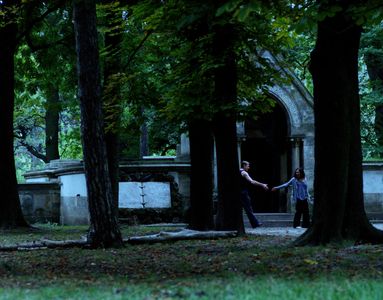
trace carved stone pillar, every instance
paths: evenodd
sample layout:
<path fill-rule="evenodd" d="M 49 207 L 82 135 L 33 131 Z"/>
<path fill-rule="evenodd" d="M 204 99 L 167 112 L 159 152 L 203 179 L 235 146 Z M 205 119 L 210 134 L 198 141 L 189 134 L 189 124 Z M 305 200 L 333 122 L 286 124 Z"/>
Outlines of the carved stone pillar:
<path fill-rule="evenodd" d="M 299 167 L 303 167 L 304 162 L 303 159 L 303 142 L 302 137 L 290 137 L 291 153 L 291 167 L 292 171 Z"/>

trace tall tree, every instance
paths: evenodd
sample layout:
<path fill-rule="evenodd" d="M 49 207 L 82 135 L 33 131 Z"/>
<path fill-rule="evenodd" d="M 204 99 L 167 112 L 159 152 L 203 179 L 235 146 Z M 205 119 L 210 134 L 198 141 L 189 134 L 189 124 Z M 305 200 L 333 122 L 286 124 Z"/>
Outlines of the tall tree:
<path fill-rule="evenodd" d="M 314 91 L 315 137 L 315 148 L 314 211 L 312 227 L 295 242 L 299 244 L 323 244 L 341 241 L 345 239 L 356 241 L 383 242 L 383 232 L 376 229 L 370 224 L 366 216 L 363 203 L 362 166 L 362 158 L 360 136 L 360 107 L 358 91 L 358 54 L 360 38 L 362 28 L 356 22 L 350 13 L 352 5 L 358 1 L 319 1 L 320 5 L 319 13 L 325 16 L 318 24 L 317 40 L 311 55 L 310 71 L 313 77 Z"/>
<path fill-rule="evenodd" d="M 120 140 L 119 135 L 121 124 L 122 105 L 120 87 L 120 82 L 115 79 L 121 71 L 121 60 L 120 56 L 121 52 L 121 43 L 123 30 L 122 21 L 122 8 L 117 1 L 104 1 L 105 7 L 108 13 L 106 15 L 107 22 L 105 36 L 105 49 L 107 53 L 104 64 L 104 83 L 103 92 L 105 123 L 106 132 L 105 133 L 109 171 L 113 194 L 113 206 L 116 214 L 118 215 L 118 201 L 119 179 Z"/>
<path fill-rule="evenodd" d="M 235 52 L 236 30 L 232 24 L 226 24 L 222 26 L 219 22 L 213 28 L 213 53 L 218 59 L 218 63 L 219 67 L 214 70 L 214 81 L 215 85 L 214 96 L 214 101 L 216 105 L 230 108 L 217 112 L 213 118 L 214 130 L 216 145 L 218 186 L 218 196 L 217 229 L 230 230 L 236 230 L 240 233 L 244 233 L 244 228 L 242 214 L 242 208 L 240 200 L 240 192 L 239 169 L 236 124 L 236 112 L 235 108 L 237 101 L 237 65 Z"/>
<path fill-rule="evenodd" d="M 0 166 L 0 189 L 2 192 L 0 203 L 0 228 L 8 228 L 22 226 L 28 226 L 22 214 L 17 187 L 13 142 L 13 122 L 14 100 L 14 56 L 17 46 L 18 27 L 17 20 L 18 12 L 20 1 L 12 0 L 5 0 L 0 2 L 0 38 L 2 42 L 0 49 L 0 101 L 1 105 L 0 114 L 0 138 L 2 145 L 0 148 L 0 155 L 2 159 Z"/>
<path fill-rule="evenodd" d="M 240 111 L 244 115 L 250 111 L 259 110 L 261 106 L 270 108 L 269 103 L 253 100 L 264 91 L 265 86 L 270 83 L 270 66 L 266 60 L 262 58 L 258 50 L 263 47 L 271 50 L 275 45 L 270 38 L 272 25 L 274 18 L 266 10 L 270 8 L 261 1 L 250 4 L 242 11 L 244 1 L 169 1 L 164 5 L 162 21 L 167 26 L 164 31 L 173 33 L 176 38 L 174 46 L 169 47 L 174 58 L 170 63 L 172 67 L 166 78 L 168 83 L 163 97 L 167 100 L 165 110 L 175 118 L 189 123 L 191 150 L 192 177 L 194 170 L 201 170 L 200 176 L 208 176 L 212 173 L 205 171 L 212 167 L 208 159 L 198 160 L 197 154 L 203 153 L 196 145 L 204 140 L 207 144 L 198 147 L 206 147 L 206 152 L 210 147 L 208 140 L 203 132 L 197 133 L 203 128 L 197 123 L 213 125 L 217 158 L 218 186 L 218 205 L 217 228 L 236 230 L 243 233 L 242 211 L 240 203 L 239 180 L 239 166 L 237 149 L 236 122 Z M 199 215 L 202 205 L 206 205 L 204 211 L 209 211 L 210 200 L 206 197 L 205 202 L 193 196 L 199 197 L 201 190 L 191 190 L 191 205 L 197 204 L 199 208 L 191 208 L 192 214 L 191 218 L 209 220 Z M 192 189 L 199 187 L 204 189 L 204 193 L 211 194 L 210 178 L 205 178 L 206 185 L 197 184 L 204 179 L 191 177 L 191 181 L 197 180 L 195 184 L 191 183 Z M 243 21 L 249 14 L 248 22 Z M 255 104 L 250 109 L 249 103 Z M 208 165 L 203 166 L 202 161 Z"/>
<path fill-rule="evenodd" d="M 101 86 L 99 60 L 97 31 L 96 26 L 96 5 L 94 0 L 73 0 L 73 15 L 75 30 L 77 58 L 78 81 L 81 115 L 81 127 L 86 181 L 91 225 L 88 240 L 93 247 L 101 247 L 122 246 L 122 239 L 117 217 L 113 204 L 113 193 L 109 175 L 104 129 L 104 120 L 102 110 Z"/>
<path fill-rule="evenodd" d="M 197 230 L 210 230 L 214 228 L 213 209 L 213 152 L 214 142 L 212 129 L 212 125 L 210 121 L 197 118 L 197 119 L 190 121 L 188 126 L 190 143 L 190 158 L 191 162 L 190 181 L 190 205 L 189 228 Z"/>
<path fill-rule="evenodd" d="M 52 86 L 49 90 L 48 99 L 46 108 L 45 119 L 46 128 L 45 133 L 46 133 L 45 137 L 45 141 L 46 157 L 48 162 L 52 160 L 60 158 L 59 151 L 59 124 L 60 102 L 60 97 L 58 89 Z"/>

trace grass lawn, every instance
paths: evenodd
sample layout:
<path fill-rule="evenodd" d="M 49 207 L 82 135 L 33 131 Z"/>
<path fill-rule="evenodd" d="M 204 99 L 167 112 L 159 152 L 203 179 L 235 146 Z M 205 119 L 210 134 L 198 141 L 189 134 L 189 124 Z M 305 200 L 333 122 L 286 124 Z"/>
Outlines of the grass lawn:
<path fill-rule="evenodd" d="M 194 240 L 138 245 L 127 245 L 123 249 L 89 250 L 75 248 L 69 249 L 50 249 L 9 252 L 0 252 L 0 299 L 284 299 L 383 299 L 382 273 L 383 269 L 383 246 L 364 245 L 356 246 L 348 245 L 325 247 L 290 247 L 291 237 L 250 235 L 245 237 L 214 240 Z M 38 240 L 43 237 L 53 239 L 77 239 L 86 232 L 86 227 L 45 226 L 33 231 L 1 231 L 0 245 L 7 245 L 19 242 Z M 160 232 L 161 227 L 122 227 L 124 237 Z"/>

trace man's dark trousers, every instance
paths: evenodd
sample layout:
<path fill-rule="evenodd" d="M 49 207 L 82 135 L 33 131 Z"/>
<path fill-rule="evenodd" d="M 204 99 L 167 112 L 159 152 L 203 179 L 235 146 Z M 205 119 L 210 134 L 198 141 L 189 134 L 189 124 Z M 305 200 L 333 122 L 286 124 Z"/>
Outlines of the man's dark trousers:
<path fill-rule="evenodd" d="M 255 217 L 251 204 L 251 199 L 248 190 L 242 190 L 241 193 L 241 199 L 242 205 L 249 220 L 252 227 L 253 228 L 255 228 L 259 226 L 260 224 L 256 217 Z"/>

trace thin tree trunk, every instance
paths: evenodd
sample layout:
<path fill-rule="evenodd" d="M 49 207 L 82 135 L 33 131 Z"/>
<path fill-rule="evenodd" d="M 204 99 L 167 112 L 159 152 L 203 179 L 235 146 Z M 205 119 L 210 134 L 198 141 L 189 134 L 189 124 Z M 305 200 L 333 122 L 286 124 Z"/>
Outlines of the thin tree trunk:
<path fill-rule="evenodd" d="M 0 166 L 0 189 L 1 193 L 0 202 L 0 228 L 26 227 L 28 225 L 24 218 L 22 213 L 18 194 L 13 143 L 13 128 L 14 98 L 14 55 L 16 50 L 16 46 L 17 25 L 5 16 L 0 16 L 0 22 L 4 21 L 9 23 L 0 28 L 0 39 L 2 42 L 0 49 L 0 139 L 1 143 L 0 152 L 1 161 Z M 19 3 L 17 1 L 3 1 L 2 4 L 4 7 Z"/>
<path fill-rule="evenodd" d="M 123 244 L 121 234 L 115 209 L 113 205 L 113 193 L 109 173 L 104 131 L 104 120 L 102 111 L 101 90 L 96 23 L 96 5 L 94 0 L 74 0 L 73 2 L 77 57 L 77 65 L 80 105 L 81 111 L 81 128 L 85 171 L 87 187 L 91 227 L 88 237 L 93 247 L 101 247 L 120 246 Z"/>
<path fill-rule="evenodd" d="M 46 130 L 45 128 L 46 136 L 45 142 L 46 148 L 46 159 L 48 162 L 52 160 L 60 158 L 59 153 L 59 145 L 58 147 L 59 141 L 59 120 L 60 104 L 59 93 L 56 87 L 51 87 L 48 93 L 48 103 L 47 103 L 45 119 L 46 125 Z"/>
<path fill-rule="evenodd" d="M 144 111 L 145 111 L 144 107 L 141 107 L 141 115 L 143 120 L 141 125 L 140 128 L 140 159 L 141 159 L 145 156 L 149 155 L 149 141 L 148 128 L 147 123 L 144 116 Z"/>
<path fill-rule="evenodd" d="M 190 121 L 189 126 L 190 152 L 191 165 L 190 184 L 191 188 L 190 201 L 190 218 L 189 225 L 190 229 L 199 230 L 210 230 L 214 228 L 213 209 L 213 149 L 214 145 L 211 124 L 211 122 L 200 119 Z"/>
<path fill-rule="evenodd" d="M 381 158 L 383 158 L 383 104 L 377 104 L 375 107 L 375 120 L 374 127 L 377 140 L 379 147 L 380 147 L 378 151 L 380 159 Z M 381 97 L 383 97 L 383 93 L 381 93 Z M 382 80 L 381 85 L 383 85 L 383 81 Z"/>
<path fill-rule="evenodd" d="M 112 186 L 113 194 L 113 203 L 117 216 L 118 214 L 119 177 L 120 140 L 120 135 L 121 117 L 122 111 L 121 107 L 120 86 L 115 77 L 120 71 L 120 58 L 118 49 L 120 49 L 121 37 L 121 31 L 116 32 L 112 29 L 105 34 L 105 47 L 108 49 L 109 53 L 105 60 L 104 73 L 104 93 L 103 97 L 104 101 L 104 105 L 106 133 L 106 143 L 109 168 L 109 174 Z M 113 22 L 112 25 L 116 25 Z"/>
<path fill-rule="evenodd" d="M 362 176 L 362 162 L 360 132 L 360 115 L 358 85 L 358 53 L 361 30 L 345 12 L 347 5 L 343 11 L 318 23 L 318 32 L 316 46 L 312 53 L 310 70 L 313 76 L 314 88 L 315 138 L 315 174 L 314 185 L 315 197 L 313 223 L 312 227 L 296 241 L 297 245 L 314 244 L 326 244 L 332 242 L 339 242 L 345 239 L 361 242 L 368 239 L 372 242 L 383 241 L 383 232 L 377 230 L 369 223 L 364 210 Z"/>
<path fill-rule="evenodd" d="M 140 127 L 140 156 L 141 160 L 144 156 L 148 156 L 149 154 L 149 144 L 148 127 L 146 121 L 143 121 L 143 122 Z"/>

